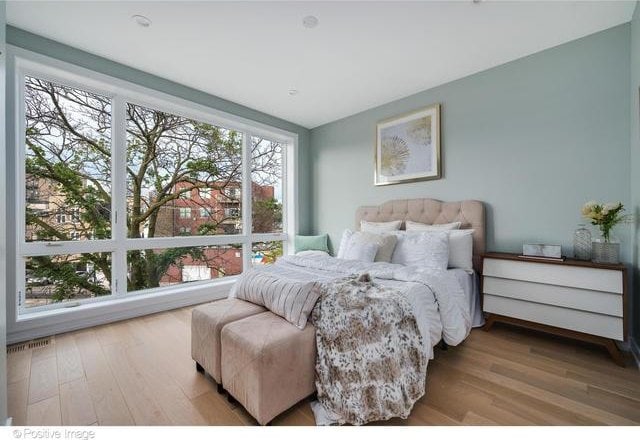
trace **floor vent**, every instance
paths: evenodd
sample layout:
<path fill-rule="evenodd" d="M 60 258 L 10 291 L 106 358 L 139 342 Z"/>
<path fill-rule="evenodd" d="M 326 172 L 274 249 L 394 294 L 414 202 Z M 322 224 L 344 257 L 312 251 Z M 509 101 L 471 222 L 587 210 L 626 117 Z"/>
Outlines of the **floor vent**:
<path fill-rule="evenodd" d="M 33 340 L 29 342 L 28 343 L 28 348 L 31 349 L 38 348 L 42 348 L 48 346 L 51 342 L 51 338 L 42 338 L 40 339 Z"/>
<path fill-rule="evenodd" d="M 13 353 L 17 353 L 25 351 L 27 348 L 27 343 L 20 343 L 22 344 L 18 344 L 7 346 L 6 350 L 8 354 Z"/>

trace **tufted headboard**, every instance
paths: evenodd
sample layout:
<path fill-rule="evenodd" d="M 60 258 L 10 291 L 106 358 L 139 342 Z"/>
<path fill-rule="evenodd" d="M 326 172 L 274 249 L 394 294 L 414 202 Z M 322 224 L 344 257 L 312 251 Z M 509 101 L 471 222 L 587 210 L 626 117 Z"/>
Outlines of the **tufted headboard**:
<path fill-rule="evenodd" d="M 481 256 L 485 248 L 485 216 L 483 202 L 472 200 L 457 202 L 444 202 L 432 199 L 423 198 L 419 199 L 393 200 L 386 202 L 378 206 L 367 206 L 359 207 L 356 211 L 356 230 L 360 229 L 361 220 L 380 222 L 399 220 L 407 220 L 429 224 L 438 224 L 462 221 L 461 229 L 474 229 L 473 238 L 473 259 L 474 269 L 479 273 L 481 269 Z M 404 230 L 404 221 L 402 227 Z"/>

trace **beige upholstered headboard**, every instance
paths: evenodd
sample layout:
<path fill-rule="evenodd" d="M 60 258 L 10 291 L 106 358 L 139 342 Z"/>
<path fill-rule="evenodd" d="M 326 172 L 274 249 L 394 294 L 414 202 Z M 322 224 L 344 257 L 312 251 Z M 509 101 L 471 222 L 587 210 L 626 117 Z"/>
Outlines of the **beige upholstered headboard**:
<path fill-rule="evenodd" d="M 474 229 L 473 238 L 473 262 L 475 270 L 481 272 L 481 255 L 485 249 L 485 216 L 483 202 L 472 200 L 457 202 L 444 202 L 432 199 L 423 198 L 421 199 L 391 200 L 378 206 L 367 206 L 359 207 L 356 211 L 356 230 L 360 229 L 361 220 L 381 222 L 399 220 L 407 220 L 429 224 L 438 224 L 462 221 L 461 229 Z M 404 230 L 404 221 L 402 227 Z"/>

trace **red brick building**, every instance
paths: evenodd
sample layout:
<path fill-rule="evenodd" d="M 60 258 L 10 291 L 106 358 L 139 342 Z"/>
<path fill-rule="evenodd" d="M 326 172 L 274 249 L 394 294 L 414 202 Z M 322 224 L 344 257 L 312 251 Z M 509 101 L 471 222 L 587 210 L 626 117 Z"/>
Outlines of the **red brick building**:
<path fill-rule="evenodd" d="M 222 188 L 193 188 L 184 192 L 185 188 L 193 187 L 192 183 L 182 182 L 176 185 L 175 192 L 181 195 L 159 209 L 154 237 L 208 235 L 236 235 L 242 233 L 242 198 L 240 181 L 228 183 Z M 191 256 L 184 256 L 179 264 L 172 265 L 161 279 L 160 285 L 167 285 L 200 280 L 211 279 L 228 275 L 235 275 L 242 272 L 242 247 L 225 245 L 208 247 L 204 250 L 202 258 L 194 260 Z M 252 183 L 252 197 L 254 201 L 274 199 L 274 186 L 263 186 Z"/>

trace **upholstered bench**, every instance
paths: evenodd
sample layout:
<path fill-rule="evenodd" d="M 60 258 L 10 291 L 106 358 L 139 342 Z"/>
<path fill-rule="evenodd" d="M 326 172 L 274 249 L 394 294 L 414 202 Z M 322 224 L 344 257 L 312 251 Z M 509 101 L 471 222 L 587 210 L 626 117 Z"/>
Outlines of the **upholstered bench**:
<path fill-rule="evenodd" d="M 191 350 L 192 358 L 196 363 L 196 367 L 199 372 L 208 372 L 218 384 L 218 391 L 222 391 L 221 383 L 221 342 L 220 337 L 223 327 L 229 323 L 267 311 L 264 307 L 245 301 L 233 298 L 229 298 L 198 306 L 193 309 L 191 324 Z"/>
<path fill-rule="evenodd" d="M 222 382 L 226 391 L 241 403 L 244 407 L 262 426 L 281 413 L 315 392 L 315 367 L 316 351 L 314 327 L 309 323 L 302 331 L 276 314 L 268 312 L 259 314 L 227 324 L 222 330 Z"/>

